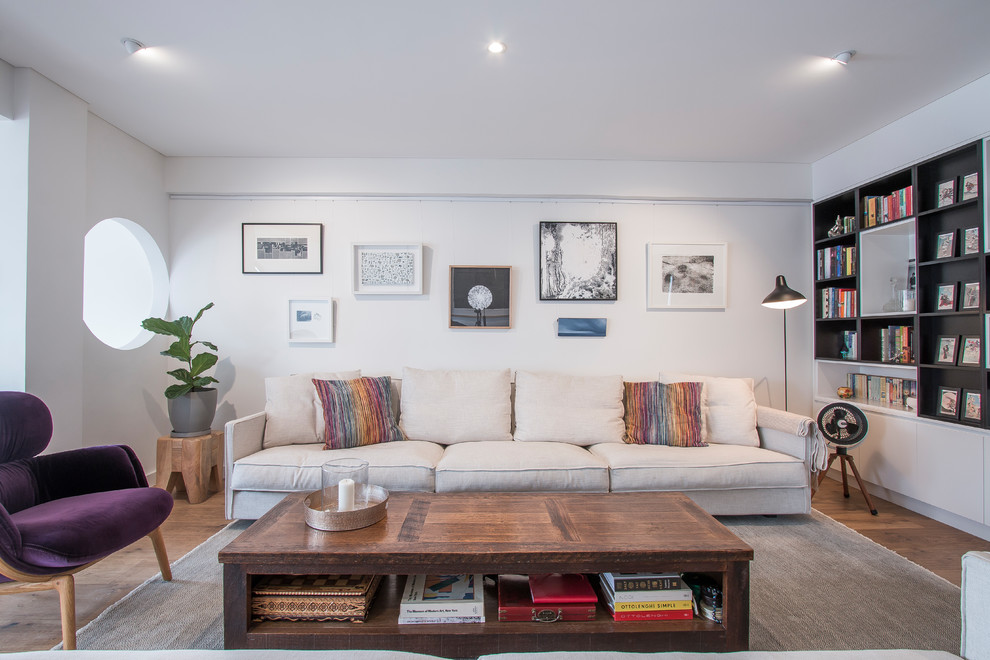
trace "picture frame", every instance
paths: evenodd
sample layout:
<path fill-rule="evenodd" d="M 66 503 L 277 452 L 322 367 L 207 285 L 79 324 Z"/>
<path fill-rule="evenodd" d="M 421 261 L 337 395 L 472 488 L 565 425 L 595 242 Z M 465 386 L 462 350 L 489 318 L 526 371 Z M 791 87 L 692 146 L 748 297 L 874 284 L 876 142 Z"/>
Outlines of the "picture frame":
<path fill-rule="evenodd" d="M 980 251 L 980 242 L 979 238 L 980 232 L 978 227 L 977 227 L 963 229 L 963 254 L 966 255 L 978 254 Z"/>
<path fill-rule="evenodd" d="M 450 270 L 449 319 L 449 329 L 511 329 L 511 266 L 455 266 L 451 265 Z"/>
<path fill-rule="evenodd" d="M 937 416 L 955 419 L 959 418 L 959 408 L 960 388 L 956 388 L 941 386 L 938 388 L 937 409 Z"/>
<path fill-rule="evenodd" d="M 956 232 L 954 231 L 939 233 L 936 238 L 936 250 L 935 259 L 943 259 L 955 257 L 955 238 Z"/>
<path fill-rule="evenodd" d="M 941 335 L 937 337 L 935 363 L 940 364 L 955 365 L 957 358 L 959 339 L 958 335 Z"/>
<path fill-rule="evenodd" d="M 955 203 L 955 189 L 956 179 L 954 178 L 938 183 L 937 188 L 937 198 L 936 207 L 939 208 L 945 207 Z"/>
<path fill-rule="evenodd" d="M 617 222 L 570 222 L 542 221 L 539 226 L 540 300 L 545 301 L 583 300 L 588 301 L 617 301 Z"/>
<path fill-rule="evenodd" d="M 727 243 L 695 244 L 654 244 L 647 245 L 647 309 L 709 308 L 724 309 L 727 305 Z"/>
<path fill-rule="evenodd" d="M 293 343 L 333 343 L 335 322 L 333 300 L 324 298 L 316 299 L 300 299 L 288 300 L 288 342 Z"/>
<path fill-rule="evenodd" d="M 942 312 L 945 311 L 955 311 L 955 303 L 957 283 L 944 283 L 938 285 L 936 297 L 936 311 Z"/>
<path fill-rule="evenodd" d="M 962 335 L 960 342 L 958 362 L 958 366 L 980 366 L 982 362 L 981 337 L 977 335 Z"/>
<path fill-rule="evenodd" d="M 418 295 L 423 293 L 423 247 L 421 243 L 352 243 L 352 292 L 357 295 Z"/>
<path fill-rule="evenodd" d="M 962 287 L 961 306 L 961 310 L 968 310 L 979 309 L 980 305 L 980 281 L 963 283 Z"/>
<path fill-rule="evenodd" d="M 242 223 L 242 274 L 323 274 L 323 231 L 324 227 L 322 223 Z"/>
<path fill-rule="evenodd" d="M 978 423 L 982 421 L 982 396 L 979 390 L 964 389 L 962 395 L 961 418 L 966 421 L 976 422 Z"/>
<path fill-rule="evenodd" d="M 961 197 L 960 201 L 965 201 L 979 197 L 979 173 L 974 172 L 963 176 L 962 178 L 961 191 Z"/>

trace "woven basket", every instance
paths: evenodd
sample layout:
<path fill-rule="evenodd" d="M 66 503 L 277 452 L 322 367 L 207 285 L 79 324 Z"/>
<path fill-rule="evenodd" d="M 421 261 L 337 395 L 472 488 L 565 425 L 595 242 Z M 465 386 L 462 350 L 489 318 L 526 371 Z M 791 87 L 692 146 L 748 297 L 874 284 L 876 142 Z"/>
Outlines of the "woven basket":
<path fill-rule="evenodd" d="M 357 483 L 355 487 L 355 502 L 367 502 L 366 506 L 350 511 L 340 512 L 336 511 L 336 486 L 329 489 L 331 510 L 325 512 L 323 505 L 322 489 L 312 492 L 303 500 L 306 524 L 315 529 L 326 531 L 343 531 L 363 528 L 376 523 L 386 516 L 387 503 L 389 494 L 385 488 L 379 486 Z"/>

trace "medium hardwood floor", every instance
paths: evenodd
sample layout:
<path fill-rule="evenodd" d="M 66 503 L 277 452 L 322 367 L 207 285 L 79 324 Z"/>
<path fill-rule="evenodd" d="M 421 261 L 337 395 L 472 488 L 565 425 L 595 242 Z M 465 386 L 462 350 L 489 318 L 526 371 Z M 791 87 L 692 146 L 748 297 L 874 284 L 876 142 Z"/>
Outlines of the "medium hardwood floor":
<path fill-rule="evenodd" d="M 859 491 L 851 488 L 849 499 L 843 497 L 840 483 L 827 479 L 813 499 L 814 508 L 905 557 L 958 585 L 961 577 L 960 557 L 969 550 L 990 550 L 990 543 L 875 497 L 879 515 L 875 517 L 871 515 Z M 108 606 L 157 573 L 158 569 L 150 540 L 145 539 L 76 575 L 77 626 L 81 627 L 93 619 Z M 58 600 L 54 591 L 0 597 L 0 651 L 7 652 L 49 649 L 61 641 Z M 203 503 L 193 506 L 180 496 L 163 530 L 170 560 L 175 561 L 225 526 L 222 492 L 216 493 Z"/>

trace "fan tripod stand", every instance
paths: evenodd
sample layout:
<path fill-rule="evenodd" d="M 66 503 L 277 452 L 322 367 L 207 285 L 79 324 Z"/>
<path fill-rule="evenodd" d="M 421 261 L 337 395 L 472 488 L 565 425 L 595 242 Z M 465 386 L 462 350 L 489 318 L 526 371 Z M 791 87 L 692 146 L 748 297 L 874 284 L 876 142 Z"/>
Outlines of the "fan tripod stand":
<path fill-rule="evenodd" d="M 840 458 L 843 491 L 844 497 L 849 498 L 850 497 L 847 477 L 846 464 L 850 467 L 872 515 L 877 516 L 878 512 L 873 503 L 869 493 L 865 486 L 854 461 L 853 456 L 848 454 L 846 447 L 838 446 L 834 452 L 830 454 L 827 465 L 818 480 L 819 485 L 826 477 L 828 471 L 836 458 Z"/>

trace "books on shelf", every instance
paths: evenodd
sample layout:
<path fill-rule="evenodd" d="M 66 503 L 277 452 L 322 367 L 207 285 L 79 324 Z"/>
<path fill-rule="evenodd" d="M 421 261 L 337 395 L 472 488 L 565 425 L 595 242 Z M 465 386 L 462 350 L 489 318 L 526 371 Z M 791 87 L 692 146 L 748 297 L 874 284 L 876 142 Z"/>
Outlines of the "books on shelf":
<path fill-rule="evenodd" d="M 842 331 L 842 346 L 840 349 L 840 358 L 848 360 L 858 360 L 858 332 L 854 330 Z"/>
<path fill-rule="evenodd" d="M 540 574 L 529 576 L 529 585 L 531 597 L 534 603 L 580 603 L 597 602 L 598 598 L 588 578 L 582 574 Z"/>
<path fill-rule="evenodd" d="M 847 373 L 847 386 L 853 389 L 853 396 L 873 404 L 884 406 L 889 405 L 902 406 L 908 409 L 914 409 L 917 398 L 917 381 L 913 379 L 879 376 L 855 373 Z"/>
<path fill-rule="evenodd" d="M 381 575 L 266 575 L 258 579 L 252 589 L 251 607 L 253 620 L 326 621 L 364 622 L 381 580 Z"/>
<path fill-rule="evenodd" d="M 481 623 L 485 621 L 484 609 L 483 578 L 481 574 L 459 575 L 408 575 L 399 606 L 398 624 L 453 623 Z"/>
<path fill-rule="evenodd" d="M 844 276 L 856 275 L 856 246 L 837 246 L 819 249 L 816 255 L 816 267 L 817 279 L 821 280 Z"/>
<path fill-rule="evenodd" d="M 821 290 L 820 294 L 821 298 L 821 318 L 825 319 L 842 318 L 853 318 L 856 316 L 857 308 L 856 300 L 857 296 L 856 290 L 851 288 L 844 288 L 830 287 Z"/>
<path fill-rule="evenodd" d="M 645 574 L 642 578 L 628 577 L 627 573 L 617 583 L 615 574 L 603 573 L 599 576 L 603 604 L 616 621 L 672 620 L 693 618 L 694 607 L 692 590 L 686 585 L 676 573 L 668 574 Z M 618 586 L 634 587 L 620 590 Z"/>
<path fill-rule="evenodd" d="M 908 186 L 885 196 L 864 196 L 862 201 L 863 227 L 868 228 L 909 217 L 913 214 L 914 203 L 913 196 L 913 186 Z"/>
<path fill-rule="evenodd" d="M 881 361 L 900 364 L 908 364 L 913 362 L 914 353 L 913 348 L 913 338 L 914 330 L 912 326 L 897 326 L 893 325 L 880 330 L 880 339 Z"/>
<path fill-rule="evenodd" d="M 606 572 L 599 575 L 600 580 L 614 592 L 674 589 L 680 589 L 686 586 L 678 573 L 620 573 Z"/>

